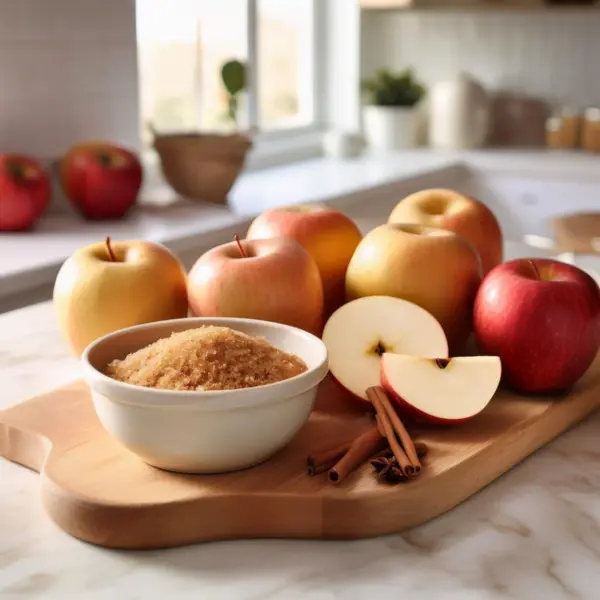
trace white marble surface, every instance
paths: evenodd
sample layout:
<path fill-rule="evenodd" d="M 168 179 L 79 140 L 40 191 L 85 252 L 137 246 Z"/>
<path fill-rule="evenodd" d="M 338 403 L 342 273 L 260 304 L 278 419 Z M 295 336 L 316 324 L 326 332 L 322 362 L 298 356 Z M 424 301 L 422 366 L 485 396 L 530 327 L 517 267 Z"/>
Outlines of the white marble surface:
<path fill-rule="evenodd" d="M 552 443 L 451 512 L 404 534 L 351 542 L 285 541 L 234 541 L 147 552 L 109 551 L 82 543 L 61 532 L 46 516 L 40 502 L 37 474 L 0 459 L 0 599 L 5 600 L 70 600 L 76 598 L 133 600 L 194 599 L 359 600 L 367 598 L 426 600 L 550 600 L 597 599 L 600 582 L 600 414 Z M 78 366 L 59 337 L 50 304 L 44 303 L 0 316 L 0 409 L 79 377 Z"/>

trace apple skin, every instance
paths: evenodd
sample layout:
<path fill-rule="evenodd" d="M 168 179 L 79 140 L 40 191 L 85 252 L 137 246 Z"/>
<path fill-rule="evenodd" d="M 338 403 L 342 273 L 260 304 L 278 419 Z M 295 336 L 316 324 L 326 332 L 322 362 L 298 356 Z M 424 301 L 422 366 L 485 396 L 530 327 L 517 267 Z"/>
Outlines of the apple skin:
<path fill-rule="evenodd" d="M 416 223 L 427 226 L 447 229 L 461 236 L 469 242 L 480 255 L 484 275 L 503 261 L 503 238 L 500 226 L 493 212 L 483 203 L 462 193 L 447 189 L 427 189 L 410 195 L 400 201 L 389 216 L 388 223 Z"/>
<path fill-rule="evenodd" d="M 51 183 L 48 174 L 37 161 L 25 155 L 13 153 L 0 154 L 0 232 L 13 232 L 31 229 L 49 206 L 51 197 Z"/>
<path fill-rule="evenodd" d="M 440 322 L 447 336 L 451 355 L 460 353 L 472 331 L 472 312 L 473 302 L 482 277 L 480 258 L 467 241 L 450 231 L 413 224 L 386 224 L 374 229 L 365 236 L 357 248 L 348 267 L 346 278 L 346 296 L 348 301 L 359 297 L 380 295 L 393 296 L 413 302 L 428 311 Z"/>
<path fill-rule="evenodd" d="M 126 327 L 156 321 L 186 317 L 188 312 L 186 274 L 179 260 L 165 246 L 147 241 L 118 241 L 109 243 L 117 261 L 113 263 L 109 256 L 106 243 L 98 243 L 79 249 L 63 263 L 55 282 L 53 296 L 53 305 L 62 335 L 76 356 L 80 356 L 88 344 L 101 336 Z"/>
<path fill-rule="evenodd" d="M 108 142 L 97 141 L 80 144 L 70 149 L 60 163 L 60 179 L 63 190 L 71 203 L 87 220 L 109 220 L 122 218 L 136 202 L 143 178 L 142 166 L 138 158 L 133 152 Z"/>
<path fill-rule="evenodd" d="M 236 242 L 227 243 L 213 248 L 200 257 L 189 273 L 188 288 L 188 297 L 191 310 L 197 316 L 238 317 L 251 318 L 281 323 L 297 327 L 319 336 L 323 326 L 323 293 L 320 275 L 315 262 L 299 243 L 285 238 L 239 241 L 246 257 L 241 256 L 240 248 Z"/>
<path fill-rule="evenodd" d="M 483 353 L 498 355 L 501 359 L 506 383 L 518 392 L 532 394 L 544 394 L 566 391 L 586 372 L 596 356 L 600 342 L 600 291 L 594 279 L 577 267 L 552 259 L 515 259 L 498 266 L 487 275 L 481 285 L 474 305 L 474 326 L 478 346 Z"/>
<path fill-rule="evenodd" d="M 273 209 L 258 216 L 251 225 L 247 234 L 247 239 L 263 239 L 277 237 L 284 237 L 293 239 L 302 245 L 315 261 L 322 278 L 326 316 L 328 316 L 345 301 L 345 275 L 348 264 L 355 250 L 362 238 L 362 234 L 354 222 L 341 212 L 322 204 L 304 204 Z"/>

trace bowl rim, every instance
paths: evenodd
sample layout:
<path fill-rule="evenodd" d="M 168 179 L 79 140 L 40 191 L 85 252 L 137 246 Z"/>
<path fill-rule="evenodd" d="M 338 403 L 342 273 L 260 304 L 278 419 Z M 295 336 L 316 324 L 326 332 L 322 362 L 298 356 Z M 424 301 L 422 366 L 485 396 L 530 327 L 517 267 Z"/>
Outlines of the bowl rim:
<path fill-rule="evenodd" d="M 325 377 L 329 370 L 327 349 L 323 341 L 315 335 L 293 326 L 264 320 L 234 317 L 185 317 L 141 324 L 119 329 L 98 338 L 89 344 L 84 350 L 80 359 L 83 369 L 84 380 L 92 390 L 107 396 L 110 400 L 124 404 L 153 407 L 176 407 L 207 408 L 206 404 L 213 400 L 220 404 L 213 409 L 225 410 L 244 407 L 248 408 L 265 404 L 274 404 L 301 394 L 318 385 Z M 229 390 L 210 390 L 206 391 L 184 390 L 171 390 L 146 387 L 119 381 L 108 376 L 91 364 L 88 357 L 97 347 L 117 337 L 138 331 L 177 324 L 189 321 L 190 329 L 206 324 L 221 326 L 229 326 L 234 330 L 236 324 L 256 325 L 270 329 L 284 330 L 290 334 L 306 339 L 321 355 L 317 364 L 296 376 L 276 382 L 252 387 Z M 119 398 L 115 397 L 112 392 L 118 392 Z M 294 388 L 290 394 L 289 387 Z"/>

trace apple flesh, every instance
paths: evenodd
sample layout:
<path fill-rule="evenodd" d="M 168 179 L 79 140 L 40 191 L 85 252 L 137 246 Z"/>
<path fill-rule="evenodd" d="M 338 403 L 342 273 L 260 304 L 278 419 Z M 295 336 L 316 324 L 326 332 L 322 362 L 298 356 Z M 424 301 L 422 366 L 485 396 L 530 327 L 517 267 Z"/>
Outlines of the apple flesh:
<path fill-rule="evenodd" d="M 315 203 L 276 208 L 259 215 L 253 222 L 248 230 L 247 239 L 263 239 L 277 237 L 287 237 L 300 243 L 316 262 L 322 281 L 326 315 L 328 316 L 345 301 L 345 276 L 348 263 L 363 236 L 355 223 L 341 212 L 325 205 Z"/>
<path fill-rule="evenodd" d="M 223 244 L 210 250 L 200 257 L 189 273 L 188 286 L 188 297 L 191 310 L 196 316 L 240 317 L 251 318 L 291 325 L 317 335 L 321 334 L 323 323 L 323 294 L 321 280 L 318 269 L 314 261 L 301 245 L 293 240 L 282 238 L 259 240 L 245 240 Z"/>
<path fill-rule="evenodd" d="M 138 157 L 131 151 L 107 142 L 88 142 L 73 147 L 61 161 L 60 170 L 60 179 L 63 190 L 71 203 L 86 219 L 93 220 L 118 219 L 123 217 L 135 203 L 142 183 L 143 175 L 142 167 Z"/>
<path fill-rule="evenodd" d="M 493 212 L 483 203 L 467 195 L 448 189 L 427 189 L 410 195 L 402 200 L 393 210 L 388 220 L 389 223 L 413 223 L 450 230 L 466 239 L 478 253 L 482 261 L 483 275 L 503 261 L 503 238 L 500 226 Z"/>
<path fill-rule="evenodd" d="M 0 154 L 0 231 L 9 232 L 23 231 L 31 228 L 46 210 L 49 205 L 51 197 L 51 185 L 49 176 L 37 161 L 25 155 L 10 153 Z"/>
<path fill-rule="evenodd" d="M 596 356 L 600 342 L 600 292 L 597 284 L 591 276 L 575 266 L 551 259 L 516 259 L 498 266 L 485 277 L 477 294 L 474 309 L 474 328 L 479 348 L 484 353 L 501 357 L 506 382 L 517 391 L 524 393 L 541 394 L 564 391 L 572 386 L 587 370 Z"/>
<path fill-rule="evenodd" d="M 387 296 L 370 296 L 349 302 L 338 309 L 328 320 L 323 331 L 322 338 L 327 348 L 330 371 L 333 378 L 356 399 L 364 402 L 363 407 L 372 407 L 366 396 L 366 389 L 380 384 L 380 366 L 381 356 L 388 352 L 411 354 L 434 358 L 448 356 L 448 343 L 442 327 L 436 319 L 424 309 L 408 301 Z"/>
<path fill-rule="evenodd" d="M 451 425 L 466 421 L 478 414 L 489 404 L 500 384 L 502 370 L 500 358 L 493 356 L 462 357 L 434 359 L 389 353 L 385 353 L 381 360 L 381 385 L 403 413 L 414 418 L 436 424 Z"/>

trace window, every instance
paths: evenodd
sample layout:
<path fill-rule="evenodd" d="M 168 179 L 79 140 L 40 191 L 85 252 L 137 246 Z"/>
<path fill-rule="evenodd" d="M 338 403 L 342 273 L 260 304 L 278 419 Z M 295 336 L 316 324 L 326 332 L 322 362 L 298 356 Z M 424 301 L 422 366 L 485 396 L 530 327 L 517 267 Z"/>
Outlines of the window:
<path fill-rule="evenodd" d="M 240 59 L 248 65 L 248 90 L 243 99 L 240 110 L 240 123 L 258 128 L 259 139 L 286 138 L 317 129 L 320 121 L 317 57 L 319 53 L 317 30 L 320 0 L 175 0 L 137 0 L 138 46 L 142 130 L 145 143 L 150 141 L 149 125 L 160 131 L 183 131 L 187 130 L 224 131 L 233 127 L 226 112 L 226 98 L 220 78 L 221 65 L 229 59 Z"/>

